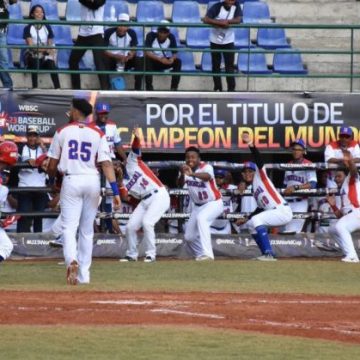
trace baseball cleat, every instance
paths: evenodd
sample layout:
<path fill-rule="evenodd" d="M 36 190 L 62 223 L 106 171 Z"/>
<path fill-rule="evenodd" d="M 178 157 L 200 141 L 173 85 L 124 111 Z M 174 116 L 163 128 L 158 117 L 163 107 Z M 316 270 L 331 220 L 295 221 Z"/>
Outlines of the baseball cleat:
<path fill-rule="evenodd" d="M 62 248 L 63 246 L 63 242 L 61 238 L 62 237 L 58 237 L 54 240 L 49 241 L 49 246 L 56 248 Z"/>
<path fill-rule="evenodd" d="M 197 257 L 196 256 L 195 261 L 213 261 L 214 259 L 210 257 L 205 255 L 202 255 Z"/>
<path fill-rule="evenodd" d="M 138 260 L 136 259 L 135 259 L 129 256 L 126 256 L 118 261 L 123 262 L 135 262 Z"/>
<path fill-rule="evenodd" d="M 78 284 L 78 280 L 77 278 L 78 274 L 78 270 L 79 266 L 77 262 L 75 260 L 71 262 L 67 269 L 67 284 L 72 285 L 76 285 Z"/>
<path fill-rule="evenodd" d="M 256 258 L 256 260 L 263 261 L 277 261 L 277 260 L 273 255 L 269 254 L 264 254 L 266 255 L 262 255 Z"/>
<path fill-rule="evenodd" d="M 147 263 L 151 263 L 156 261 L 156 259 L 151 257 L 152 256 L 147 256 L 144 258 L 144 262 Z"/>
<path fill-rule="evenodd" d="M 349 263 L 358 263 L 360 262 L 358 258 L 356 257 L 345 257 L 341 259 L 341 261 Z"/>

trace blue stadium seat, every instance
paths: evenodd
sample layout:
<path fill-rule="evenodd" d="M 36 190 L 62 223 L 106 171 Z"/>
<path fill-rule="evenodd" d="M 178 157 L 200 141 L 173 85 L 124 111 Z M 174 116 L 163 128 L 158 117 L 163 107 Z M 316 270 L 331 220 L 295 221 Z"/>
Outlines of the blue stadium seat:
<path fill-rule="evenodd" d="M 11 69 L 17 68 L 14 66 L 12 53 L 11 49 L 8 49 L 8 55 L 9 63 L 8 65 L 10 70 Z"/>
<path fill-rule="evenodd" d="M 25 41 L 23 38 L 23 34 L 25 26 L 24 24 L 9 24 L 8 26 L 7 39 L 7 44 L 10 45 L 25 45 Z"/>
<path fill-rule="evenodd" d="M 220 0 L 216 0 L 218 1 L 209 1 L 208 4 L 207 9 L 208 9 L 214 5 L 216 3 L 220 2 Z"/>
<path fill-rule="evenodd" d="M 151 1 L 153 0 L 148 1 L 140 0 L 142 1 L 138 1 L 138 3 L 136 13 L 136 17 L 138 22 L 159 22 L 165 18 L 164 14 L 164 10 L 163 3 L 159 1 Z"/>
<path fill-rule="evenodd" d="M 104 14 L 104 19 L 105 21 L 114 20 L 112 19 L 111 18 L 111 11 L 113 6 L 115 10 L 115 17 L 117 21 L 117 19 L 119 14 L 124 13 L 130 14 L 129 13 L 129 7 L 127 2 L 125 1 L 117 0 L 113 0 L 109 1 L 109 0 L 105 3 Z"/>
<path fill-rule="evenodd" d="M 195 72 L 196 70 L 193 53 L 188 51 L 179 51 L 177 54 L 177 56 L 180 60 L 181 58 L 182 64 L 181 71 L 184 72 Z"/>
<path fill-rule="evenodd" d="M 250 37 L 250 29 L 248 28 L 236 28 L 234 29 L 235 37 L 235 41 L 234 43 L 236 48 L 247 48 L 255 46 L 253 45 L 252 45 Z"/>
<path fill-rule="evenodd" d="M 57 53 L 57 65 L 59 69 L 69 69 L 69 65 L 68 63 L 70 55 L 71 50 L 69 49 L 59 49 Z M 79 69 L 82 70 L 86 70 L 95 69 L 95 67 L 92 56 L 92 52 L 90 51 L 89 50 L 81 60 L 79 64 Z"/>
<path fill-rule="evenodd" d="M 23 16 L 21 7 L 20 2 L 19 2 L 9 6 L 8 5 L 9 15 L 10 19 L 23 19 Z"/>
<path fill-rule="evenodd" d="M 291 47 L 290 46 L 286 39 L 285 30 L 281 28 L 259 28 L 257 34 L 257 45 L 266 49 L 287 48 Z"/>
<path fill-rule="evenodd" d="M 65 16 L 67 21 L 80 21 L 81 19 L 81 17 L 80 13 L 81 5 L 78 0 L 68 0 L 67 3 L 66 7 L 66 11 Z"/>
<path fill-rule="evenodd" d="M 242 73 L 251 74 L 271 74 L 271 70 L 267 67 L 265 53 L 258 53 L 255 48 L 249 52 L 244 50 L 238 53 L 238 68 Z"/>
<path fill-rule="evenodd" d="M 298 49 L 284 49 L 287 53 L 277 53 L 275 52 L 273 60 L 273 68 L 274 72 L 285 74 L 306 74 L 309 72 L 304 67 L 300 53 L 293 53 L 293 51 Z"/>
<path fill-rule="evenodd" d="M 59 17 L 57 5 L 57 1 L 55 0 L 32 0 L 30 5 L 30 9 L 35 5 L 40 5 L 44 8 L 45 14 L 47 20 L 59 20 Z"/>
<path fill-rule="evenodd" d="M 207 72 L 211 72 L 212 70 L 212 65 L 211 56 L 210 52 L 204 52 L 203 54 L 202 52 L 201 63 L 201 70 Z"/>
<path fill-rule="evenodd" d="M 138 46 L 143 46 L 144 44 L 144 37 L 143 28 L 141 27 L 131 27 L 135 32 L 137 36 L 138 42 Z M 139 50 L 137 50 L 137 56 L 142 57 L 143 57 L 143 51 Z"/>
<path fill-rule="evenodd" d="M 73 45 L 73 43 L 71 31 L 70 27 L 65 25 L 52 25 L 52 27 L 54 34 L 54 41 L 56 45 Z"/>
<path fill-rule="evenodd" d="M 198 2 L 194 1 L 175 1 L 173 5 L 172 12 L 172 22 L 179 23 L 200 23 L 201 21 Z"/>
<path fill-rule="evenodd" d="M 260 1 L 256 1 L 252 2 L 245 2 L 243 8 L 243 23 L 271 23 L 270 12 L 268 4 Z"/>
<path fill-rule="evenodd" d="M 206 48 L 210 46 L 210 42 L 209 38 L 210 34 L 210 29 L 208 28 L 188 28 L 186 34 L 186 43 L 188 47 L 197 48 Z"/>

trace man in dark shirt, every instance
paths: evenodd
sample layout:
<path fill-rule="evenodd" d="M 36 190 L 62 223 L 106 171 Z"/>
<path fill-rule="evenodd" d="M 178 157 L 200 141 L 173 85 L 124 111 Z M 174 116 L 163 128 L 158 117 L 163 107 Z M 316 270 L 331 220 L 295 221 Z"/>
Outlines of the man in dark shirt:
<path fill-rule="evenodd" d="M 225 52 L 221 50 L 230 50 L 234 48 L 235 35 L 231 25 L 240 23 L 241 19 L 242 13 L 239 3 L 235 0 L 224 0 L 224 1 L 217 3 L 210 7 L 204 19 L 204 23 L 212 25 L 213 27 L 210 34 L 210 48 L 219 51 L 211 52 L 212 64 L 212 73 L 220 73 L 221 59 L 223 55 L 226 73 L 234 73 L 234 58 L 235 52 Z M 213 76 L 214 84 L 214 91 L 222 91 L 222 84 L 220 76 Z M 235 91 L 235 77 L 229 76 L 226 78 L 228 91 Z"/>
<path fill-rule="evenodd" d="M 177 58 L 176 54 L 177 52 L 173 50 L 166 50 L 169 48 L 177 48 L 175 36 L 170 32 L 170 28 L 166 25 L 167 21 L 163 20 L 164 25 L 159 26 L 156 33 L 153 31 L 147 34 L 145 42 L 145 47 L 150 48 L 154 48 L 154 51 L 145 51 L 145 67 L 146 71 L 160 71 L 172 68 L 172 71 L 177 72 L 181 72 L 181 60 Z M 173 75 L 171 82 L 171 91 L 177 91 L 180 80 L 180 75 Z M 151 75 L 146 75 L 146 90 L 151 91 L 153 90 L 152 77 Z"/>
<path fill-rule="evenodd" d="M 136 50 L 131 48 L 137 47 L 138 43 L 136 32 L 127 25 L 119 24 L 119 26 L 110 28 L 105 31 L 104 37 L 106 46 L 115 47 L 119 49 L 105 51 L 105 55 L 108 57 L 110 70 L 115 70 L 119 72 L 129 70 L 133 68 L 137 71 L 142 71 L 142 63 L 136 55 Z M 135 90 L 141 90 L 142 76 L 137 74 L 135 77 Z M 130 22 L 129 14 L 123 13 L 118 16 L 118 22 Z"/>

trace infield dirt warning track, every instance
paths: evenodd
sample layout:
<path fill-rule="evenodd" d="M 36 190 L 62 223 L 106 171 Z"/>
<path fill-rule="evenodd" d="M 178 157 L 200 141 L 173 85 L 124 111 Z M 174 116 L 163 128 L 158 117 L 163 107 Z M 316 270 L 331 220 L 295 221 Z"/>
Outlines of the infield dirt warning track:
<path fill-rule="evenodd" d="M 71 291 L 67 292 L 11 291 L 0 291 L 0 324 L 45 325 L 179 325 L 185 326 L 189 325 L 257 332 L 272 334 L 295 336 L 333 340 L 360 344 L 360 297 L 314 296 L 300 294 L 292 295 L 247 294 L 191 292 L 172 293 L 156 292 L 91 292 Z"/>

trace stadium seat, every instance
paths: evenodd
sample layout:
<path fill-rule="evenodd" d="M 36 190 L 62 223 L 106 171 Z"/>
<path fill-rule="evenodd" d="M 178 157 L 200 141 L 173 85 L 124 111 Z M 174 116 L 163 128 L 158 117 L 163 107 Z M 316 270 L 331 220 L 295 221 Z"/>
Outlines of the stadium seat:
<path fill-rule="evenodd" d="M 259 28 L 257 34 L 257 45 L 266 49 L 287 48 L 291 47 L 287 41 L 285 34 L 285 30 L 281 28 Z"/>
<path fill-rule="evenodd" d="M 23 19 L 23 16 L 21 7 L 20 2 L 19 2 L 9 6 L 8 5 L 9 15 L 10 19 Z"/>
<path fill-rule="evenodd" d="M 179 51 L 177 54 L 177 56 L 180 60 L 181 58 L 182 64 L 181 71 L 184 72 L 195 72 L 196 70 L 193 53 L 188 51 Z"/>
<path fill-rule="evenodd" d="M 243 23 L 268 23 L 272 22 L 271 18 L 270 17 L 270 12 L 268 4 L 260 1 L 255 1 L 253 2 L 245 2 L 243 8 Z"/>
<path fill-rule="evenodd" d="M 119 14 L 124 13 L 130 14 L 129 13 L 129 7 L 126 1 L 117 0 L 113 0 L 109 1 L 109 0 L 105 3 L 104 14 L 104 20 L 106 21 L 117 20 Z M 115 11 L 115 19 L 112 19 L 112 12 Z"/>
<path fill-rule="evenodd" d="M 66 7 L 66 11 L 65 16 L 67 21 L 80 21 L 81 19 L 80 11 L 81 7 L 80 5 L 81 5 L 78 0 L 68 0 L 67 3 Z"/>
<path fill-rule="evenodd" d="M 30 4 L 30 9 L 35 5 L 41 5 L 44 9 L 47 21 L 48 20 L 59 20 L 59 17 L 57 5 L 57 1 L 55 0 L 32 0 Z"/>
<path fill-rule="evenodd" d="M 61 25 L 52 25 L 52 27 L 54 34 L 54 41 L 56 45 L 73 45 L 71 30 L 69 26 Z"/>
<path fill-rule="evenodd" d="M 138 46 L 143 46 L 144 44 L 144 35 L 143 28 L 141 27 L 132 27 L 132 28 L 135 32 L 137 36 L 138 42 Z M 143 57 L 143 51 L 141 50 L 137 50 L 137 56 L 142 57 Z"/>
<path fill-rule="evenodd" d="M 271 74 L 271 70 L 267 67 L 265 53 L 258 53 L 255 48 L 249 52 L 244 50 L 238 53 L 238 68 L 242 73 L 251 74 Z"/>
<path fill-rule="evenodd" d="M 69 49 L 59 49 L 57 53 L 57 65 L 59 69 L 69 69 L 69 58 L 71 50 Z M 87 51 L 85 55 L 81 60 L 79 64 L 79 69 L 82 70 L 88 70 L 95 69 L 95 65 L 94 65 L 92 53 L 91 51 Z"/>
<path fill-rule="evenodd" d="M 214 5 L 214 4 L 219 2 L 219 0 L 215 1 L 209 1 L 208 4 L 207 9 L 208 9 Z"/>
<path fill-rule="evenodd" d="M 304 67 L 300 53 L 293 53 L 293 51 L 298 49 L 284 49 L 287 53 L 277 53 L 275 52 L 273 60 L 273 68 L 274 72 L 285 74 L 306 74 L 309 72 Z"/>
<path fill-rule="evenodd" d="M 151 1 L 153 0 L 147 1 L 142 0 L 138 2 L 136 13 L 136 17 L 138 22 L 159 22 L 165 18 L 164 14 L 164 10 L 163 3 L 159 1 Z"/>
<path fill-rule="evenodd" d="M 235 41 L 234 43 L 236 48 L 247 48 L 255 46 L 253 45 L 252 45 L 250 37 L 250 29 L 248 28 L 236 28 L 234 29 L 235 37 Z"/>
<path fill-rule="evenodd" d="M 194 1 L 175 1 L 172 8 L 172 22 L 179 23 L 200 23 L 201 21 L 198 2 Z"/>
<path fill-rule="evenodd" d="M 211 53 L 209 52 L 204 52 L 203 54 L 202 52 L 201 63 L 201 70 L 207 72 L 212 72 L 212 66 Z M 220 69 L 221 67 L 221 70 L 225 69 L 225 66 L 223 58 L 222 59 L 221 64 Z"/>
<path fill-rule="evenodd" d="M 23 34 L 25 26 L 24 24 L 14 24 L 14 23 L 8 25 L 7 40 L 7 44 L 10 45 L 25 45 L 25 41 L 23 38 Z"/>
<path fill-rule="evenodd" d="M 210 46 L 210 42 L 209 38 L 210 34 L 210 29 L 208 28 L 188 28 L 186 34 L 186 43 L 188 47 L 197 48 L 206 48 Z"/>

